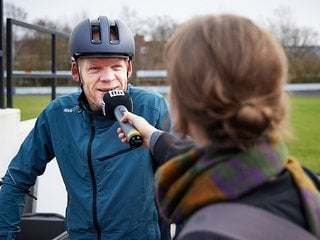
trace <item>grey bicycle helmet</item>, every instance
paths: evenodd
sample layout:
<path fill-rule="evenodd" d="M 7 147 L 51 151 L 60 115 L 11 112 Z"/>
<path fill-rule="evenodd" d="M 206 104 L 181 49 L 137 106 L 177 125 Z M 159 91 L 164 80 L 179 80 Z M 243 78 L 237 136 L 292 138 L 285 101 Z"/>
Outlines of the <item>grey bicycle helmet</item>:
<path fill-rule="evenodd" d="M 135 49 L 135 44 L 133 34 L 125 23 L 120 20 L 111 20 L 104 16 L 101 16 L 97 19 L 91 20 L 87 19 L 80 22 L 73 30 L 70 35 L 69 40 L 69 51 L 72 59 L 75 60 L 82 57 L 114 57 L 127 58 L 131 59 L 134 55 Z"/>

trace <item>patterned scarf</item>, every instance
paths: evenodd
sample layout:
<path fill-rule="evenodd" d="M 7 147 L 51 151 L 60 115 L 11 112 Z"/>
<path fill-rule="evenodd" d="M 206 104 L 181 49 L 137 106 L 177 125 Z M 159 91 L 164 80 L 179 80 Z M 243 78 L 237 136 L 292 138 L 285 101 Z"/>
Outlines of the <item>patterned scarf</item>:
<path fill-rule="evenodd" d="M 224 152 L 214 152 L 212 147 L 198 148 L 192 150 L 182 155 L 175 157 L 159 168 L 155 176 L 155 181 L 157 198 L 160 208 L 161 214 L 171 220 L 175 223 L 179 223 L 201 207 L 214 202 L 234 200 L 246 193 L 272 180 L 285 169 L 289 172 L 296 185 L 299 189 L 306 211 L 307 220 L 310 231 L 318 237 L 320 237 L 320 195 L 312 181 L 306 176 L 300 164 L 295 159 L 288 158 L 286 146 L 282 143 L 273 146 L 266 140 L 260 142 L 243 152 L 226 153 Z"/>

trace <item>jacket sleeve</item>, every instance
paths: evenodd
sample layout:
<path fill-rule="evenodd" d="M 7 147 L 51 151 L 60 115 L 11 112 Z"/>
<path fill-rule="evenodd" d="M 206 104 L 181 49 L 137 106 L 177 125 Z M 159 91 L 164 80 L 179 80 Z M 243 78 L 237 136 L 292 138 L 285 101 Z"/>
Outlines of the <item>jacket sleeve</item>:
<path fill-rule="evenodd" d="M 155 127 L 161 131 L 167 132 L 162 134 L 156 133 L 157 137 L 153 139 L 152 147 L 150 148 L 155 164 L 154 164 L 156 168 L 173 157 L 178 155 L 191 149 L 195 145 L 192 139 L 188 137 L 183 139 L 179 139 L 172 130 L 172 125 L 171 123 L 168 102 L 163 97 L 162 100 L 159 104 L 160 117 L 158 122 Z"/>
<path fill-rule="evenodd" d="M 158 166 L 161 165 L 172 158 L 183 153 L 188 151 L 189 150 L 194 147 L 194 141 L 189 137 L 188 137 L 181 139 L 169 133 L 161 132 L 155 132 L 152 134 L 151 141 L 150 150 L 154 159 L 157 162 Z"/>
<path fill-rule="evenodd" d="M 12 239 L 15 233 L 20 230 L 19 225 L 20 220 L 25 204 L 26 193 L 27 195 L 31 187 L 35 184 L 37 177 L 45 171 L 46 164 L 54 157 L 50 138 L 50 134 L 46 125 L 44 114 L 43 114 L 38 117 L 35 125 L 22 144 L 16 156 L 12 160 L 9 165 L 5 175 L 3 178 L 3 183 L 0 190 L 0 240 L 5 239 Z"/>

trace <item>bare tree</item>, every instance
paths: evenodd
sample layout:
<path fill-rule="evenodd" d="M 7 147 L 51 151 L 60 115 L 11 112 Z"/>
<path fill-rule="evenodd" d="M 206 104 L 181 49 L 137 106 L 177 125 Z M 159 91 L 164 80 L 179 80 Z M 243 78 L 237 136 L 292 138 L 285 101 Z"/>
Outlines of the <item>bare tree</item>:
<path fill-rule="evenodd" d="M 177 25 L 171 17 L 167 16 L 158 16 L 153 18 L 149 18 L 147 21 L 149 32 L 145 32 L 144 36 L 145 36 L 148 47 L 146 54 L 149 56 L 147 61 L 148 65 L 144 66 L 145 68 L 150 69 L 164 69 L 163 58 L 163 49 L 165 44 L 176 29 Z"/>
<path fill-rule="evenodd" d="M 129 27 L 132 32 L 137 35 L 142 35 L 146 29 L 146 27 L 145 20 L 138 15 L 137 11 L 128 6 L 123 6 L 120 13 L 119 18 L 125 22 Z"/>
<path fill-rule="evenodd" d="M 140 70 L 161 70 L 165 69 L 163 61 L 163 49 L 165 44 L 175 30 L 177 26 L 176 22 L 170 17 L 165 15 L 163 16 L 155 16 L 143 19 L 144 18 L 139 17 L 136 11 L 127 6 L 122 8 L 121 19 L 125 21 L 129 25 L 130 29 L 134 32 L 135 36 L 136 50 L 134 61 L 135 69 Z M 162 82 L 165 80 L 161 77 L 157 78 L 153 78 L 150 82 Z M 134 83 L 137 79 L 133 79 Z"/>
<path fill-rule="evenodd" d="M 14 5 L 14 4 L 5 2 L 5 6 L 4 10 L 5 8 L 4 16 L 7 18 L 12 18 L 17 20 L 24 21 L 27 19 L 27 12 L 23 9 Z"/>
<path fill-rule="evenodd" d="M 275 18 L 273 20 L 269 20 L 268 28 L 274 35 L 282 44 L 286 51 L 289 62 L 290 80 L 293 82 L 301 82 L 320 81 L 314 76 L 319 76 L 320 72 L 320 57 L 317 53 L 318 48 L 317 44 L 319 39 L 318 33 L 312 29 L 307 27 L 298 27 L 293 19 L 295 19 L 290 8 L 288 7 L 280 7 L 274 11 Z"/>

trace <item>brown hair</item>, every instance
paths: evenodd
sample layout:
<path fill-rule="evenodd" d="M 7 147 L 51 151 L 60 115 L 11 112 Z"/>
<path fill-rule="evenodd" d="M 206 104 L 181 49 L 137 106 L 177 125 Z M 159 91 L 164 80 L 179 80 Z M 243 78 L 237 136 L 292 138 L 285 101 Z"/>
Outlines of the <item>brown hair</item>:
<path fill-rule="evenodd" d="M 286 95 L 283 88 L 287 78 L 287 59 L 281 46 L 265 31 L 246 18 L 233 15 L 224 15 L 214 16 L 208 15 L 194 18 L 181 26 L 168 42 L 165 51 L 165 61 L 167 65 L 168 75 L 171 86 L 171 100 L 179 118 L 174 128 L 184 135 L 188 135 L 188 120 L 203 128 L 211 142 L 225 144 L 235 143 L 239 146 L 244 146 L 261 137 L 266 136 L 275 142 L 281 137 L 286 125 L 287 108 Z"/>

